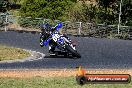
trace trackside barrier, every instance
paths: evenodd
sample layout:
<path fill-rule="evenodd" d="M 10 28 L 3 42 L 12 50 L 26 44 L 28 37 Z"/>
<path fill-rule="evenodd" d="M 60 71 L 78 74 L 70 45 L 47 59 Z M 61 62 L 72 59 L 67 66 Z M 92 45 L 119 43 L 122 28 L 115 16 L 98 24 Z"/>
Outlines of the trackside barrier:
<path fill-rule="evenodd" d="M 9 23 L 8 22 L 8 13 L 4 14 L 5 13 L 1 14 L 0 15 L 0 27 L 4 27 L 3 28 L 6 32 L 8 29 L 8 27 L 7 27 Z"/>
<path fill-rule="evenodd" d="M 61 29 L 65 30 L 66 33 L 70 35 L 88 36 L 91 37 L 106 37 L 112 34 L 117 34 L 118 32 L 117 27 L 118 29 L 117 25 L 111 25 L 101 24 L 97 24 L 86 22 L 78 22 L 64 21 L 63 24 L 63 28 Z M 51 24 L 55 23 L 60 22 L 59 20 L 55 20 L 53 21 L 49 19 L 41 18 L 35 18 L 27 17 L 15 16 L 7 14 L 2 14 L 1 16 L 0 14 L 1 19 L 3 16 L 3 20 L 0 21 L 0 25 L 4 25 L 1 27 L 4 27 L 4 30 L 7 31 L 8 29 L 7 25 L 12 24 L 17 24 L 21 21 L 20 20 L 24 22 L 19 25 L 21 25 L 20 27 L 21 29 L 26 28 L 31 28 L 29 29 L 34 28 L 39 29 L 40 25 L 45 23 L 49 23 Z M 130 26 L 121 26 L 120 29 L 120 34 L 128 34 L 131 38 L 132 34 L 132 27 Z"/>

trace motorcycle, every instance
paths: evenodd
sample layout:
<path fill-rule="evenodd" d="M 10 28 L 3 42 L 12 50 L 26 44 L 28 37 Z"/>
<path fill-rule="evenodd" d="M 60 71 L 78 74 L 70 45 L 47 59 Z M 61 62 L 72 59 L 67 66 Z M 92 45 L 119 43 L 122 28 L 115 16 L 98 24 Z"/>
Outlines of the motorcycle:
<path fill-rule="evenodd" d="M 75 46 L 70 39 L 66 36 L 64 36 L 60 34 L 58 33 L 60 32 L 58 32 L 61 27 L 62 27 L 62 23 L 61 22 L 59 23 L 54 27 L 51 27 L 51 30 L 53 31 L 50 31 L 49 36 L 46 38 L 48 39 L 46 39 L 42 42 L 42 39 L 43 35 L 41 35 L 40 40 L 42 43 L 44 43 L 40 45 L 48 46 L 49 42 L 52 41 L 55 43 L 57 48 L 62 52 L 66 52 L 66 57 L 68 55 L 72 55 L 72 57 L 82 58 L 81 57 L 81 55 L 77 52 L 76 48 L 76 44 Z"/>

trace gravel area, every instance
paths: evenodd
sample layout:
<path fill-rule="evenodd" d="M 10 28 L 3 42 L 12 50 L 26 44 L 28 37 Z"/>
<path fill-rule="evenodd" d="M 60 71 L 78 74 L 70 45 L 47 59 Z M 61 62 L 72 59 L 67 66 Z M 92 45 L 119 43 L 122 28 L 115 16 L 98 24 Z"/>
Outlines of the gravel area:
<path fill-rule="evenodd" d="M 35 69 L 29 69 L 31 70 L 27 69 L 22 70 L 24 69 L 15 70 L 15 69 L 13 70 L 0 70 L 0 77 L 10 77 L 17 78 L 15 77 L 19 78 L 23 78 L 38 77 L 65 77 L 76 76 L 77 72 L 77 69 L 43 69 L 39 70 Z M 113 69 L 88 69 L 85 71 L 89 74 L 128 74 L 132 75 L 132 69 L 124 70 L 126 69 L 119 69 L 121 70 Z"/>

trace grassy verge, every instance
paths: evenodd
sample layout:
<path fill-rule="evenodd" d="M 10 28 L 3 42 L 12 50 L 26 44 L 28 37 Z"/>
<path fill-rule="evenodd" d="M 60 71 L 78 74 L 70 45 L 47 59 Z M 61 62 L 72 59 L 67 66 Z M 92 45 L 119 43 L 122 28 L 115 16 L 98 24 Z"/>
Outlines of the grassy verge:
<path fill-rule="evenodd" d="M 0 61 L 7 60 L 21 59 L 25 58 L 26 57 L 30 56 L 31 55 L 27 52 L 21 49 L 10 47 L 5 46 L 1 45 L 0 46 Z"/>
<path fill-rule="evenodd" d="M 76 82 L 75 77 L 69 77 L 65 78 L 61 77 L 54 78 L 52 77 L 48 78 L 38 77 L 35 77 L 31 78 L 0 78 L 0 88 L 132 88 L 132 83 L 128 84 L 86 84 L 82 86 L 78 85 Z"/>

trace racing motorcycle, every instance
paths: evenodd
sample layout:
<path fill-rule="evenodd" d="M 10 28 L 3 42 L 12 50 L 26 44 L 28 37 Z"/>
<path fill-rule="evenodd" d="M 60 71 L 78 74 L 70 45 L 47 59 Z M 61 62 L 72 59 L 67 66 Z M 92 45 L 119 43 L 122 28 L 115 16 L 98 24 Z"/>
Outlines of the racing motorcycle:
<path fill-rule="evenodd" d="M 52 31 L 51 30 L 47 38 L 43 40 L 45 41 L 42 42 L 42 39 L 43 35 L 41 34 L 40 40 L 42 44 L 40 45 L 48 46 L 49 42 L 51 41 L 56 45 L 56 49 L 57 48 L 62 52 L 66 52 L 66 55 L 69 55 L 67 56 L 72 55 L 72 57 L 82 58 L 81 57 L 81 55 L 77 52 L 76 48 L 76 44 L 75 46 L 70 39 L 66 36 L 64 36 L 59 33 L 59 29 L 62 27 L 62 23 L 61 22 L 59 23 L 54 27 L 50 27 L 50 28 Z M 44 27 L 43 25 L 42 27 Z"/>

